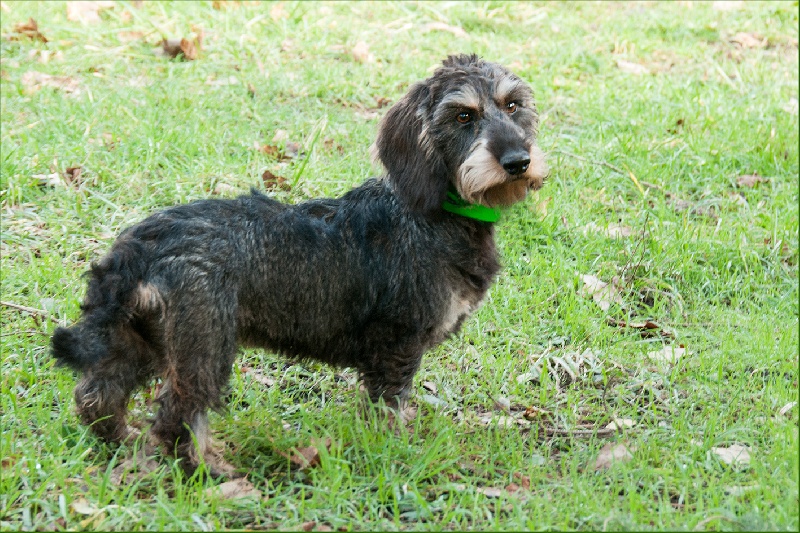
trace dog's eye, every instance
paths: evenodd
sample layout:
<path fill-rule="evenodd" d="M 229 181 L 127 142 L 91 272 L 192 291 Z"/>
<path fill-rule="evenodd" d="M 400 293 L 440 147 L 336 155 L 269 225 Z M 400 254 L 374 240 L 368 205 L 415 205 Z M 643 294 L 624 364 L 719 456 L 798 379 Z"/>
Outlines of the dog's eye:
<path fill-rule="evenodd" d="M 457 115 L 456 120 L 461 124 L 466 124 L 471 122 L 472 120 L 472 114 L 468 112 L 461 112 Z"/>
<path fill-rule="evenodd" d="M 517 103 L 512 101 L 506 104 L 505 109 L 508 114 L 512 114 L 516 112 L 517 110 Z"/>

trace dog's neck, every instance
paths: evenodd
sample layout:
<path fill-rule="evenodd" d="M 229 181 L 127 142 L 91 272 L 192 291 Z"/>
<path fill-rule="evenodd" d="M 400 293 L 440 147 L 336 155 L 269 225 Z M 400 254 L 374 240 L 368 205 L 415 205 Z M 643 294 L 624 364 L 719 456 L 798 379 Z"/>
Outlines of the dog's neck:
<path fill-rule="evenodd" d="M 448 189 L 447 196 L 441 208 L 448 212 L 468 218 L 484 222 L 498 222 L 501 212 L 499 208 L 488 207 L 476 204 L 471 204 L 467 202 L 459 196 L 455 188 L 451 185 Z"/>

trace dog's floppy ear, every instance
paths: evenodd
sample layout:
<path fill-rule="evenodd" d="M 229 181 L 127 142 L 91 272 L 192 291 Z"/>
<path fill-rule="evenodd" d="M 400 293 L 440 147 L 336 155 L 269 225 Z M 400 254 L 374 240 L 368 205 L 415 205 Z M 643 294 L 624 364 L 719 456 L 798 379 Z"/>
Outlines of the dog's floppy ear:
<path fill-rule="evenodd" d="M 447 168 L 428 136 L 426 120 L 430 96 L 430 88 L 424 83 L 420 83 L 411 88 L 409 93 L 394 105 L 382 120 L 376 141 L 377 155 L 388 171 L 388 177 L 398 198 L 412 210 L 429 215 L 438 212 L 446 197 L 448 182 Z"/>

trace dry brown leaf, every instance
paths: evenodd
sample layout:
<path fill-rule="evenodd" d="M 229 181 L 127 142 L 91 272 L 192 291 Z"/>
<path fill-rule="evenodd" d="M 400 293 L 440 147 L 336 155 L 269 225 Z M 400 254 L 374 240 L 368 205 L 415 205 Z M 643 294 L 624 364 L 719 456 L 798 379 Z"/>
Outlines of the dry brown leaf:
<path fill-rule="evenodd" d="M 635 447 L 628 448 L 622 443 L 614 445 L 613 443 L 608 443 L 602 447 L 595 463 L 594 470 L 609 469 L 614 462 L 625 462 L 629 461 L 633 458 L 632 451 L 635 451 Z"/>
<path fill-rule="evenodd" d="M 350 55 L 352 56 L 354 60 L 360 63 L 370 63 L 374 61 L 374 55 L 370 53 L 367 43 L 363 41 L 359 41 L 350 51 Z"/>
<path fill-rule="evenodd" d="M 652 359 L 660 362 L 671 363 L 675 363 L 682 357 L 686 355 L 693 355 L 682 345 L 676 346 L 670 345 L 666 345 L 660 350 L 652 351 L 647 353 L 647 356 Z"/>
<path fill-rule="evenodd" d="M 20 81 L 27 92 L 32 93 L 46 86 L 61 90 L 70 95 L 74 96 L 80 94 L 81 90 L 77 79 L 66 76 L 55 76 L 35 71 L 28 71 L 22 75 Z"/>
<path fill-rule="evenodd" d="M 212 3 L 212 8 L 216 10 L 224 10 L 230 8 L 235 9 L 240 7 L 241 3 L 240 1 L 222 0 L 214 0 Z"/>
<path fill-rule="evenodd" d="M 207 488 L 204 492 L 206 496 L 216 496 L 222 499 L 242 499 L 247 498 L 259 500 L 264 499 L 261 491 L 255 488 L 251 482 L 245 478 L 237 479 L 225 482 L 217 486 Z"/>
<path fill-rule="evenodd" d="M 513 475 L 514 478 L 519 480 L 520 483 L 523 489 L 528 490 L 530 490 L 531 482 L 529 476 L 524 475 L 517 472 L 516 471 Z"/>
<path fill-rule="evenodd" d="M 74 22 L 91 23 L 96 23 L 101 22 L 100 11 L 104 9 L 110 9 L 115 6 L 115 2 L 107 0 L 101 1 L 73 1 L 67 2 L 67 19 Z"/>
<path fill-rule="evenodd" d="M 522 416 L 528 420 L 532 420 L 544 417 L 549 417 L 553 414 L 544 409 L 533 406 L 527 407 Z"/>
<path fill-rule="evenodd" d="M 629 74 L 638 75 L 649 74 L 649 69 L 641 64 L 635 63 L 620 59 L 617 59 L 616 62 L 617 66 L 621 71 Z"/>
<path fill-rule="evenodd" d="M 751 188 L 755 187 L 760 183 L 765 183 L 769 180 L 756 174 L 751 175 L 742 175 L 736 178 L 736 183 L 738 187 L 744 187 Z"/>
<path fill-rule="evenodd" d="M 735 444 L 728 447 L 712 447 L 710 451 L 718 457 L 723 462 L 729 465 L 746 465 L 750 463 L 750 458 L 749 447 Z"/>
<path fill-rule="evenodd" d="M 140 479 L 162 467 L 152 456 L 148 455 L 154 451 L 151 447 L 146 446 L 144 450 L 140 450 L 135 456 L 127 459 L 112 469 L 109 480 L 113 485 L 118 486 L 124 484 L 131 484 L 134 479 Z"/>
<path fill-rule="evenodd" d="M 648 338 L 658 336 L 666 338 L 674 338 L 674 334 L 661 328 L 658 324 L 650 320 L 647 320 L 639 322 L 627 322 L 623 320 L 619 320 L 609 317 L 607 321 L 608 326 L 623 328 L 630 328 L 638 330 L 642 337 Z"/>
<path fill-rule="evenodd" d="M 281 19 L 285 19 L 289 17 L 289 15 L 285 8 L 285 2 L 279 2 L 272 5 L 269 13 L 270 17 L 273 21 L 277 21 Z"/>
<path fill-rule="evenodd" d="M 731 42 L 739 45 L 743 48 L 765 48 L 768 44 L 768 40 L 765 38 L 756 34 L 744 32 L 739 32 L 730 39 Z"/>
<path fill-rule="evenodd" d="M 129 42 L 138 40 L 143 38 L 145 34 L 139 31 L 119 31 L 117 35 L 118 40 L 122 42 Z"/>
<path fill-rule="evenodd" d="M 81 497 L 76 500 L 72 502 L 70 506 L 76 513 L 84 515 L 92 515 L 96 514 L 101 511 L 93 504 L 88 502 L 85 498 Z"/>
<path fill-rule="evenodd" d="M 199 41 L 195 38 L 194 42 L 186 38 L 177 39 L 176 37 L 171 39 L 163 39 L 162 42 L 161 55 L 171 58 L 180 58 L 191 61 L 198 58 Z"/>
<path fill-rule="evenodd" d="M 331 440 L 328 436 L 323 443 L 319 443 L 305 447 L 296 449 L 290 454 L 276 448 L 275 450 L 278 454 L 287 459 L 301 470 L 318 466 L 320 462 L 320 457 L 318 445 L 323 444 L 326 449 L 329 449 L 331 444 Z"/>
<path fill-rule="evenodd" d="M 445 23 L 441 22 L 432 22 L 425 24 L 422 28 L 422 33 L 426 33 L 432 31 L 444 31 L 449 32 L 458 37 L 464 38 L 468 36 L 467 32 L 461 28 L 456 26 L 449 25 Z"/>
<path fill-rule="evenodd" d="M 304 531 L 308 532 L 313 530 L 316 525 L 316 521 L 307 521 L 309 522 L 304 522 L 300 527 L 302 531 Z"/>
<path fill-rule="evenodd" d="M 20 35 L 16 36 L 13 35 L 8 38 L 11 40 L 18 40 L 20 36 L 24 37 L 26 37 L 32 40 L 38 40 L 42 42 L 48 42 L 48 39 L 39 31 L 38 24 L 35 19 L 29 18 L 28 22 L 16 23 L 12 31 L 15 33 Z"/>
<path fill-rule="evenodd" d="M 66 184 L 75 188 L 79 187 L 83 180 L 81 179 L 82 171 L 82 166 L 74 166 L 66 168 L 64 175 L 64 179 Z"/>
<path fill-rule="evenodd" d="M 265 170 L 262 174 L 262 180 L 266 189 L 269 190 L 276 190 L 291 191 L 291 185 L 286 178 L 274 174 L 268 170 Z"/>
<path fill-rule="evenodd" d="M 245 373 L 249 376 L 255 381 L 261 384 L 269 387 L 273 386 L 276 382 L 274 379 L 264 374 L 264 372 L 259 369 L 246 366 L 242 366 L 241 369 L 242 373 Z"/>
<path fill-rule="evenodd" d="M 617 304 L 624 308 L 624 302 L 622 298 L 618 287 L 613 284 L 606 283 L 593 275 L 580 275 L 583 285 L 579 290 L 579 294 L 586 297 L 591 297 L 603 311 L 608 311 L 612 304 Z"/>

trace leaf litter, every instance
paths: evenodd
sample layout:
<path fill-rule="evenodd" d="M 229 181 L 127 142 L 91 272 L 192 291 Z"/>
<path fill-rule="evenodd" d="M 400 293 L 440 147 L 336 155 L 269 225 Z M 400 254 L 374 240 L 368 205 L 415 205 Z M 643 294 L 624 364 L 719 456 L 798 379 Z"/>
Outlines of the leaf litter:
<path fill-rule="evenodd" d="M 14 41 L 21 40 L 21 38 L 27 38 L 35 41 L 37 40 L 47 44 L 48 39 L 40 32 L 37 21 L 31 17 L 27 22 L 16 23 L 13 29 L 13 34 L 4 36 L 7 40 Z"/>

